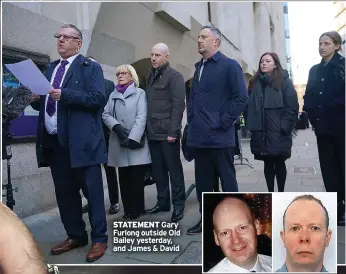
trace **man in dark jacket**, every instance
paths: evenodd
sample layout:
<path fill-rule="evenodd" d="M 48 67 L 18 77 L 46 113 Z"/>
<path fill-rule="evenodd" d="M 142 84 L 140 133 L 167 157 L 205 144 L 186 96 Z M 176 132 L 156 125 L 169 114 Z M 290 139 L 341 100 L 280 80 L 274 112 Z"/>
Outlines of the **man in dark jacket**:
<path fill-rule="evenodd" d="M 115 167 L 111 167 L 106 164 L 104 164 L 104 165 L 107 181 L 109 198 L 110 202 L 109 214 L 113 215 L 118 213 L 120 211 L 119 202 L 119 191 L 118 184 L 117 175 Z M 110 94 L 114 91 L 115 87 L 113 81 L 106 79 L 105 80 L 106 101 L 108 101 Z M 102 123 L 103 127 L 103 131 L 105 138 L 107 151 L 108 153 L 109 144 L 109 140 L 110 134 L 109 130 L 104 123 Z M 83 207 L 83 213 L 87 213 L 88 211 L 88 204 Z M 87 57 L 92 61 L 97 62 L 95 58 L 91 56 Z"/>
<path fill-rule="evenodd" d="M 164 211 L 170 211 L 170 197 L 169 178 L 170 178 L 172 193 L 172 201 L 174 209 L 172 216 L 172 221 L 177 222 L 183 218 L 183 214 L 185 202 L 185 186 L 183 170 L 180 158 L 180 143 L 183 113 L 185 108 L 185 85 L 183 77 L 179 72 L 170 67 L 168 62 L 169 50 L 166 44 L 160 43 L 152 48 L 151 58 L 152 68 L 149 76 L 146 90 L 148 102 L 147 134 L 152 160 L 152 164 L 153 176 L 156 183 L 158 193 L 157 198 L 157 203 L 148 213 L 156 213 Z"/>
<path fill-rule="evenodd" d="M 216 27 L 207 26 L 202 28 L 198 40 L 198 51 L 204 58 L 195 65 L 196 70 L 194 75 L 188 108 L 188 123 L 187 146 L 195 148 L 195 170 L 196 190 L 201 212 L 202 192 L 212 192 L 215 179 L 215 170 L 221 181 L 223 191 L 230 192 L 238 192 L 238 187 L 235 174 L 234 160 L 235 132 L 234 124 L 237 119 L 245 109 L 248 101 L 248 96 L 242 69 L 236 61 L 227 57 L 218 51 L 221 41 L 221 33 Z M 188 234 L 195 234 L 200 233 L 202 229 L 201 220 L 196 225 L 188 230 Z"/>
<path fill-rule="evenodd" d="M 327 192 L 337 192 L 338 206 L 338 214 L 337 221 L 339 226 L 345 226 L 345 58 L 338 53 L 342 43 L 342 38 L 336 31 L 330 31 L 322 34 L 319 40 L 319 50 L 322 58 L 321 62 L 310 69 L 304 99 L 304 105 L 303 110 L 307 112 L 311 124 L 314 129 L 317 140 L 320 166 L 325 188 Z"/>
<path fill-rule="evenodd" d="M 104 137 L 102 131 L 101 114 L 106 103 L 103 72 L 99 64 L 91 61 L 79 53 L 82 43 L 82 33 L 76 26 L 70 24 L 61 26 L 60 32 L 54 36 L 57 40 L 57 50 L 61 58 L 49 64 L 45 75 L 54 88 L 46 95 L 33 98 L 32 107 L 39 112 L 37 139 L 36 143 L 38 167 L 50 167 L 55 188 L 56 197 L 62 222 L 68 237 L 65 241 L 55 246 L 51 250 L 52 255 L 59 255 L 88 244 L 88 236 L 85 223 L 82 217 L 82 204 L 80 189 L 84 187 L 83 192 L 87 194 L 90 207 L 89 218 L 92 230 L 91 235 L 92 245 L 87 257 L 87 262 L 95 261 L 103 256 L 107 247 L 108 237 L 106 233 L 107 225 L 104 204 L 104 194 L 101 169 L 100 165 L 107 162 L 107 156 Z"/>

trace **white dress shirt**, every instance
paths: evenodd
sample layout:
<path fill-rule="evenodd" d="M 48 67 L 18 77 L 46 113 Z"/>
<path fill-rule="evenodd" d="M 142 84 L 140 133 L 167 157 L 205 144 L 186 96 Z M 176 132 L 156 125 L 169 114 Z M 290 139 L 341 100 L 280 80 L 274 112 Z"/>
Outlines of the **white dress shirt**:
<path fill-rule="evenodd" d="M 207 60 L 204 60 L 204 58 L 200 69 L 199 76 L 199 81 L 200 81 L 204 67 L 204 65 Z"/>
<path fill-rule="evenodd" d="M 57 134 L 57 113 L 58 109 L 57 106 L 57 102 L 55 102 L 56 104 L 56 112 L 51 116 L 50 117 L 46 111 L 47 103 L 49 95 L 46 96 L 45 107 L 45 125 L 46 129 L 49 134 Z M 69 63 L 65 66 L 65 70 L 64 74 L 62 78 L 61 84 L 61 86 L 63 82 L 67 72 L 69 68 L 74 60 L 79 54 L 79 53 L 66 59 Z M 52 85 L 57 71 L 60 66 L 61 62 L 64 59 L 60 59 L 60 61 L 58 65 L 55 68 L 52 74 L 51 81 L 50 81 Z"/>
<path fill-rule="evenodd" d="M 233 263 L 226 258 L 226 257 L 222 260 L 210 270 L 207 272 L 214 273 L 241 273 L 262 272 L 272 272 L 272 257 L 260 254 L 257 255 L 257 260 L 254 266 L 249 270 L 243 268 Z"/>

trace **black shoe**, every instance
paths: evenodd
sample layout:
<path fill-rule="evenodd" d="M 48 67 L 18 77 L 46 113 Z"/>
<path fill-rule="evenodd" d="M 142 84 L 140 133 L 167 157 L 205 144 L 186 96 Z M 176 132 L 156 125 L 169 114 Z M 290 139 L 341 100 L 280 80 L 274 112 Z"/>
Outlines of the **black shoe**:
<path fill-rule="evenodd" d="M 151 214 L 155 214 L 161 212 L 169 212 L 170 210 L 170 208 L 168 207 L 161 207 L 158 205 L 156 205 L 156 206 L 148 210 L 147 209 L 147 213 Z"/>
<path fill-rule="evenodd" d="M 134 220 L 144 215 L 146 215 L 146 211 L 143 211 L 143 212 L 138 215 L 139 214 L 130 214 L 130 220 Z"/>
<path fill-rule="evenodd" d="M 173 222 L 177 222 L 181 220 L 184 216 L 184 210 L 182 210 L 176 209 L 178 210 L 174 210 L 172 216 L 171 221 Z"/>
<path fill-rule="evenodd" d="M 190 235 L 200 234 L 202 231 L 202 220 L 200 220 L 195 226 L 189 229 L 188 228 L 187 234 Z"/>
<path fill-rule="evenodd" d="M 126 213 L 123 215 L 123 219 L 125 219 L 125 220 L 130 218 L 130 214 Z"/>
<path fill-rule="evenodd" d="M 86 204 L 82 209 L 83 214 L 86 213 L 88 213 L 88 207 L 89 209 L 88 204 Z"/>
<path fill-rule="evenodd" d="M 120 210 L 119 204 L 113 204 L 115 205 L 111 205 L 109 209 L 109 214 L 112 215 L 117 214 Z"/>

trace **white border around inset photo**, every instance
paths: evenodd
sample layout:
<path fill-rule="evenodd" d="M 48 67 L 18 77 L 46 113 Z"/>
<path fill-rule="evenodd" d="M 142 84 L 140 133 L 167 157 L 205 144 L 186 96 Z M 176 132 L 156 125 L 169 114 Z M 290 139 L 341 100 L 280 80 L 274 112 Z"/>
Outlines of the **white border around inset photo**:
<path fill-rule="evenodd" d="M 336 192 L 285 192 L 281 193 L 273 193 L 272 198 L 272 230 L 273 232 L 272 239 L 273 253 L 273 270 L 274 272 L 281 268 L 285 261 L 286 251 L 279 233 L 283 228 L 283 215 L 285 210 L 295 197 L 307 194 L 313 195 L 315 198 L 320 199 L 328 212 L 329 218 L 329 227 L 332 231 L 332 234 L 329 246 L 326 249 L 324 255 L 324 265 L 327 271 L 333 273 L 337 273 L 337 196 Z"/>
<path fill-rule="evenodd" d="M 268 194 L 272 196 L 273 193 L 269 192 L 203 192 L 202 195 L 202 205 L 201 209 L 202 225 L 202 236 L 201 234 L 202 240 L 202 246 L 201 261 L 202 273 L 209 273 L 204 271 L 204 195 L 207 194 L 220 195 L 235 194 L 239 195 L 244 194 Z M 267 272 L 270 273 L 274 273 L 275 271 L 273 265 L 273 255 L 274 251 L 273 246 L 273 239 L 272 242 L 272 272 Z M 273 213 L 274 206 L 273 199 L 272 202 L 272 211 Z M 272 234 L 273 232 L 273 218 L 272 220 Z M 273 215 L 272 213 L 272 215 L 271 218 Z"/>

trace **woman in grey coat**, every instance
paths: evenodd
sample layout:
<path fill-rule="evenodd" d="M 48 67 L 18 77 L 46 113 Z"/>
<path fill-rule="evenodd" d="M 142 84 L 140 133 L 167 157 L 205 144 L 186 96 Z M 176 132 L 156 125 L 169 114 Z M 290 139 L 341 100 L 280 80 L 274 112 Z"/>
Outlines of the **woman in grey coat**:
<path fill-rule="evenodd" d="M 123 218 L 133 220 L 137 218 L 145 212 L 144 197 L 144 178 L 147 167 L 151 162 L 151 158 L 147 140 L 145 135 L 145 131 L 147 116 L 147 102 L 145 90 L 138 88 L 139 82 L 137 74 L 134 68 L 129 64 L 118 66 L 116 75 L 118 80 L 118 84 L 110 96 L 107 104 L 104 109 L 102 117 L 105 124 L 111 131 L 110 135 L 108 159 L 108 165 L 118 167 L 120 190 L 125 214 Z"/>

